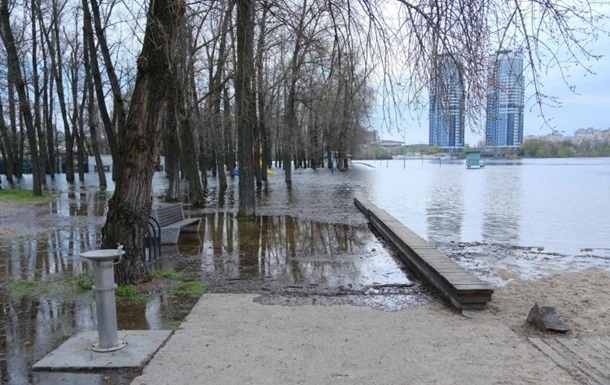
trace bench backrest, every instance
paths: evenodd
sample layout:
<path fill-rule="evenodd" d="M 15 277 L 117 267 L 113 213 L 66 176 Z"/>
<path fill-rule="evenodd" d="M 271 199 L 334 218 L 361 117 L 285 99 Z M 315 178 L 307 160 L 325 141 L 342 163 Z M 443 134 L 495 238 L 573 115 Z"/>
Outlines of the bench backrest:
<path fill-rule="evenodd" d="M 184 217 L 182 208 L 180 204 L 173 204 L 171 205 L 165 205 L 155 208 L 156 218 L 158 221 L 160 226 L 163 227 L 170 225 L 174 223 L 182 221 Z"/>

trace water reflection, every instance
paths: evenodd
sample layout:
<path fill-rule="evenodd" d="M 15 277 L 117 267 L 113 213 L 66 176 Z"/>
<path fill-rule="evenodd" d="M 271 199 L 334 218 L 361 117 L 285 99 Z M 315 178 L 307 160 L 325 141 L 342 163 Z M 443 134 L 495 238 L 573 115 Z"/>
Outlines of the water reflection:
<path fill-rule="evenodd" d="M 50 203 L 50 213 L 54 213 L 64 217 L 83 216 L 105 216 L 107 208 L 107 204 L 110 197 L 109 193 L 105 190 L 87 190 L 78 192 L 64 192 L 57 194 L 56 199 Z"/>
<path fill-rule="evenodd" d="M 288 216 L 261 216 L 251 222 L 237 221 L 231 213 L 204 214 L 198 233 L 181 235 L 179 249 L 183 255 L 194 252 L 200 255 L 201 271 L 203 276 L 216 282 L 230 280 L 256 280 L 282 286 L 288 285 L 307 286 L 311 285 L 321 288 L 354 287 L 378 284 L 406 284 L 411 282 L 400 268 L 400 264 L 389 254 L 366 227 L 357 227 L 344 224 L 331 224 L 303 220 Z"/>
<path fill-rule="evenodd" d="M 482 234 L 484 239 L 492 239 L 496 242 L 500 242 L 514 244 L 519 244 L 520 225 L 520 214 L 521 210 L 520 203 L 522 194 L 521 189 L 521 167 L 515 167 L 515 168 L 499 170 L 493 173 L 486 173 L 485 176 L 483 200 L 484 198 L 483 213 Z"/>
<path fill-rule="evenodd" d="M 463 189 L 462 174 L 453 172 L 450 173 L 444 172 L 441 175 L 439 171 L 439 175 L 435 179 L 435 183 L 429 185 L 426 202 L 427 230 L 433 240 L 452 241 L 460 241 L 464 214 L 464 196 Z"/>

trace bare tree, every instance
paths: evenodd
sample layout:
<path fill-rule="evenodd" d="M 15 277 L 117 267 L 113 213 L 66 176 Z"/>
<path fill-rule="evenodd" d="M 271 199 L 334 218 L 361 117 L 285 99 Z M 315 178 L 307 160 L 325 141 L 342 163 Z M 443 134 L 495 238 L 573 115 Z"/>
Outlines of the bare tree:
<path fill-rule="evenodd" d="M 256 99 L 253 88 L 254 60 L 253 48 L 254 40 L 254 11 L 253 0 L 237 0 L 237 56 L 235 80 L 236 112 L 238 139 L 238 154 L 240 175 L 239 180 L 239 202 L 238 217 L 242 219 L 253 219 L 255 215 L 254 173 L 252 159 L 253 135 L 256 123 L 255 110 Z"/>
<path fill-rule="evenodd" d="M 109 203 L 109 209 L 106 222 L 102 229 L 102 248 L 116 248 L 118 244 L 122 244 L 127 252 L 115 270 L 116 281 L 120 284 L 136 284 L 150 279 L 141 257 L 151 207 L 152 193 L 152 178 L 159 161 L 159 151 L 162 132 L 165 125 L 165 112 L 174 92 L 175 81 L 171 72 L 179 24 L 185 12 L 186 4 L 181 0 L 155 0 L 150 3 L 148 10 L 147 23 L 142 50 L 138 60 L 138 72 L 126 122 L 125 130 L 121 131 L 120 150 L 122 167 L 118 171 L 114 194 Z"/>
<path fill-rule="evenodd" d="M 43 175 L 39 174 L 41 170 L 38 149 L 37 131 L 34 124 L 32 112 L 26 91 L 26 87 L 21 70 L 21 66 L 13 33 L 10 23 L 10 14 L 8 6 L 8 0 L 0 0 L 0 20 L 1 36 L 6 50 L 9 81 L 14 85 L 18 95 L 19 103 L 19 109 L 25 125 L 28 139 L 30 158 L 32 163 L 33 185 L 33 195 L 38 196 L 42 196 L 42 181 Z"/>

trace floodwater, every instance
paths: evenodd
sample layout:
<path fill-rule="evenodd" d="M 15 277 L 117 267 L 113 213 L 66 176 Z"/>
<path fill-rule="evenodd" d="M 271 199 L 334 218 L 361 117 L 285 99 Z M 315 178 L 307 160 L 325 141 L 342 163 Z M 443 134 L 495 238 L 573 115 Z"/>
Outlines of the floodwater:
<path fill-rule="evenodd" d="M 226 189 L 221 191 L 212 179 L 206 194 L 206 209 L 188 212 L 202 218 L 200 226 L 181 236 L 179 245 L 163 247 L 162 256 L 153 266 L 158 269 L 178 271 L 205 282 L 209 293 L 260 293 L 259 303 L 294 305 L 347 303 L 392 311 L 433 301 L 435 297 L 399 263 L 391 249 L 371 232 L 364 217 L 353 205 L 354 194 L 363 194 L 458 262 L 494 284 L 493 267 L 512 269 L 524 278 L 538 278 L 553 271 L 594 267 L 610 268 L 610 207 L 607 203 L 610 186 L 610 159 L 572 159 L 568 160 L 522 160 L 491 164 L 480 170 L 466 170 L 463 162 L 398 161 L 366 162 L 370 165 L 356 164 L 348 172 L 302 169 L 294 170 L 292 187 L 287 188 L 279 171 L 257 193 L 257 221 L 247 223 L 235 221 L 238 179 L 230 180 Z M 65 279 L 90 271 L 90 264 L 79 257 L 80 252 L 96 248 L 113 186 L 101 191 L 96 187 L 96 175 L 87 175 L 85 182 L 69 186 L 61 176 L 46 185 L 57 197 L 54 202 L 34 208 L 1 207 L 0 228 L 7 230 L 0 240 L 0 379 L 3 384 L 128 384 L 135 374 L 127 372 L 79 373 L 33 373 L 30 366 L 76 332 L 95 329 L 95 307 L 91 293 L 75 294 L 65 289 Z M 175 329 L 197 299 L 179 298 L 164 290 L 152 290 L 149 299 L 136 305 L 118 301 L 119 329 Z M 161 173 L 154 178 L 153 199 L 161 201 L 167 182 Z M 38 282 L 42 285 L 21 285 L 17 282 Z M 27 177 L 22 187 L 29 188 Z"/>
<path fill-rule="evenodd" d="M 309 304 L 349 304 L 373 307 L 382 310 L 395 310 L 427 303 L 435 298 L 429 289 L 410 274 L 387 246 L 370 231 L 364 217 L 353 205 L 353 194 L 367 183 L 356 177 L 360 172 L 331 174 L 326 170 L 297 170 L 292 188 L 286 189 L 280 174 L 258 191 L 258 219 L 253 222 L 240 222 L 235 219 L 237 196 L 237 180 L 229 181 L 228 189 L 221 191 L 212 183 L 207 192 L 207 209 L 189 212 L 202 218 L 200 225 L 181 235 L 178 245 L 162 247 L 162 257 L 150 265 L 156 269 L 176 271 L 205 282 L 207 292 L 238 293 L 260 293 L 259 303 L 292 305 Z M 97 329 L 94 297 L 90 291 L 76 293 L 68 283 L 91 271 L 90 262 L 80 258 L 80 252 L 97 248 L 112 187 L 101 191 L 95 187 L 95 177 L 90 175 L 84 183 L 68 186 L 60 176 L 46 186 L 57 196 L 53 202 L 27 209 L 5 206 L 0 213 L 1 226 L 9 232 L 0 238 L 0 301 L 3 305 L 0 320 L 0 379 L 3 384 L 127 384 L 137 373 L 129 371 L 78 372 L 32 372 L 31 366 L 77 332 Z M 190 311 L 197 298 L 177 296 L 152 285 L 148 299 L 139 303 L 117 300 L 118 329 L 175 329 Z M 160 201 L 165 189 L 165 177 L 156 175 L 153 196 Z"/>

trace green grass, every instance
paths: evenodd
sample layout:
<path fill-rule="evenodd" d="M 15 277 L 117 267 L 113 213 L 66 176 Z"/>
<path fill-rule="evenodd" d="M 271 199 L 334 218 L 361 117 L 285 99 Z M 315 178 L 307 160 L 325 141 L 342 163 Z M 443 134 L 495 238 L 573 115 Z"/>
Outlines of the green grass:
<path fill-rule="evenodd" d="M 20 281 L 9 282 L 8 286 L 11 293 L 17 295 L 41 296 L 49 293 L 49 286 L 47 282 L 32 280 L 18 280 Z"/>
<path fill-rule="evenodd" d="M 129 285 L 123 286 L 121 285 L 116 288 L 115 293 L 117 299 L 122 300 L 128 300 L 134 303 L 140 303 L 148 301 L 149 296 L 138 291 L 136 287 Z"/>
<path fill-rule="evenodd" d="M 0 192 L 0 202 L 7 203 L 37 204 L 47 203 L 53 200 L 55 198 L 48 192 L 43 192 L 43 196 L 34 196 L 32 190 L 12 189 L 2 189 Z"/>
<path fill-rule="evenodd" d="M 92 289 L 94 281 L 93 273 L 82 273 L 71 276 L 64 277 L 64 281 L 65 285 L 71 289 L 75 293 L 79 293 L 86 292 Z"/>
<path fill-rule="evenodd" d="M 149 274 L 153 277 L 168 279 L 173 280 L 181 280 L 182 278 L 181 274 L 173 271 L 166 271 L 154 269 L 149 269 Z"/>
<path fill-rule="evenodd" d="M 199 281 L 185 281 L 187 282 L 182 282 L 175 284 L 169 286 L 170 293 L 177 295 L 196 297 L 200 297 L 205 291 L 205 287 L 203 283 Z"/>

